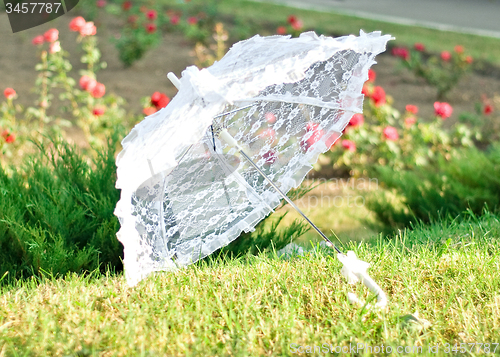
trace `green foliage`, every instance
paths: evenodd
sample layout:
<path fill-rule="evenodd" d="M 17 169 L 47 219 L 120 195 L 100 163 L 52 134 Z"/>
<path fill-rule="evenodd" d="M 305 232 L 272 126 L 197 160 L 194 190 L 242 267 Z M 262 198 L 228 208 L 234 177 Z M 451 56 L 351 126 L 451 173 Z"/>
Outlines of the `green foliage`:
<path fill-rule="evenodd" d="M 416 167 L 411 170 L 394 171 L 392 167 L 377 167 L 377 176 L 380 183 L 391 189 L 402 202 L 403 206 L 394 205 L 394 198 L 387 192 L 377 193 L 367 201 L 367 207 L 376 213 L 379 220 L 387 225 L 398 227 L 404 226 L 416 221 L 428 222 L 441 215 L 447 215 L 456 216 L 468 210 L 478 215 L 486 207 L 497 211 L 500 206 L 500 145 L 496 144 L 486 152 L 482 152 L 475 148 L 455 150 L 449 160 L 440 155 L 431 167 Z"/>
<path fill-rule="evenodd" d="M 12 174 L 7 174 L 3 167 L 0 171 L 0 277 L 8 270 L 10 279 L 37 275 L 44 271 L 56 275 L 63 275 L 69 272 L 81 272 L 108 267 L 120 269 L 122 248 L 116 237 L 118 221 L 112 212 L 119 198 L 119 191 L 114 187 L 115 179 L 114 148 L 117 139 L 108 143 L 108 151 L 96 153 L 95 159 L 90 163 L 66 142 L 53 139 L 48 145 L 38 143 L 36 154 L 26 158 L 21 166 L 11 168 Z"/>

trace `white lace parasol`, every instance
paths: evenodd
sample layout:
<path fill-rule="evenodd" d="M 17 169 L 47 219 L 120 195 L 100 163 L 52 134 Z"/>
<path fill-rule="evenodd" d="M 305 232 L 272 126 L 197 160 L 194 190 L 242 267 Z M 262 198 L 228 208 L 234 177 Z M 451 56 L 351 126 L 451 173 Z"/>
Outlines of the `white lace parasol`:
<path fill-rule="evenodd" d="M 386 42 L 392 37 L 376 32 L 338 38 L 323 37 L 309 31 L 298 38 L 279 36 L 263 37 L 257 36 L 234 45 L 221 61 L 206 69 L 199 70 L 193 66 L 183 71 L 179 91 L 168 106 L 139 123 L 122 142 L 123 148 L 117 159 L 118 187 L 122 193 L 115 211 L 122 225 L 117 237 L 124 245 L 124 264 L 128 283 L 133 286 L 153 271 L 173 269 L 193 263 L 234 240 L 244 231 L 249 232 L 280 203 L 280 196 L 247 161 L 239 159 L 238 150 L 219 138 L 221 131 L 227 131 L 266 175 L 285 193 L 300 184 L 320 154 L 326 152 L 340 135 L 354 113 L 362 111 L 362 87 L 375 56 L 385 50 Z"/>

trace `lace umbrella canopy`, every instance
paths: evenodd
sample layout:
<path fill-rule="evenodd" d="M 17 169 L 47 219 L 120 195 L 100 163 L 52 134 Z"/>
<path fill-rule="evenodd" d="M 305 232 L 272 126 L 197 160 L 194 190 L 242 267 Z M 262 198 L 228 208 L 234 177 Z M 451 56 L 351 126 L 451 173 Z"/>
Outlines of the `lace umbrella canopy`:
<path fill-rule="evenodd" d="M 195 262 L 234 240 L 243 232 L 252 231 L 256 225 L 279 205 L 281 197 L 252 165 L 238 155 L 238 150 L 219 137 L 221 131 L 228 132 L 252 160 L 284 193 L 300 185 L 320 154 L 326 152 L 341 134 L 353 114 L 362 112 L 363 97 L 361 90 L 376 55 L 384 51 L 390 36 L 378 32 L 335 38 L 321 36 L 309 31 L 296 38 L 282 36 L 256 37 L 235 44 L 224 57 L 209 68 L 200 70 L 192 66 L 183 71 L 178 92 L 169 105 L 138 124 L 122 142 L 123 150 L 117 157 L 117 187 L 122 191 L 115 212 L 122 226 L 117 235 L 124 246 L 124 263 L 127 282 L 133 286 L 153 271 L 169 270 Z"/>

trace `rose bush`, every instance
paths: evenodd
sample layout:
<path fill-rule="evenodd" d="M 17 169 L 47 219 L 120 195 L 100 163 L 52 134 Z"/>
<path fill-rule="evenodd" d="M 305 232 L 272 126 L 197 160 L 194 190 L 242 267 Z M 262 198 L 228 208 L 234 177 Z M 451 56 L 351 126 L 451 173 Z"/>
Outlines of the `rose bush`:
<path fill-rule="evenodd" d="M 443 51 L 437 56 L 433 54 L 429 54 L 425 52 L 425 46 L 421 43 L 416 43 L 412 49 L 404 47 L 395 47 L 392 51 L 393 55 L 400 58 L 402 65 L 412 72 L 418 77 L 423 79 L 430 85 L 437 89 L 437 99 L 444 99 L 448 94 L 456 85 L 471 69 L 473 61 L 472 57 L 465 54 L 463 46 L 455 46 L 454 52 Z"/>

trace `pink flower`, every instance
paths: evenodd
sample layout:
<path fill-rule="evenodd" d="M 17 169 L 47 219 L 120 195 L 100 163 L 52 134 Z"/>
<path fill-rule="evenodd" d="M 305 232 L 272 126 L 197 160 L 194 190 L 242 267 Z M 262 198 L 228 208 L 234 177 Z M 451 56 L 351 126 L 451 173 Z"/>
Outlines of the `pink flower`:
<path fill-rule="evenodd" d="M 32 44 L 35 45 L 40 45 L 44 43 L 45 41 L 44 37 L 43 35 L 39 35 L 35 37 L 34 37 L 32 41 Z"/>
<path fill-rule="evenodd" d="M 79 32 L 81 29 L 86 23 L 85 19 L 83 17 L 79 16 L 72 19 L 69 25 L 70 30 L 72 31 Z"/>
<path fill-rule="evenodd" d="M 440 117 L 444 120 L 450 117 L 453 111 L 453 109 L 450 104 L 449 104 L 445 102 L 439 103 L 441 102 L 435 102 L 434 104 L 435 114 L 439 117 Z"/>
<path fill-rule="evenodd" d="M 388 126 L 383 130 L 383 134 L 387 140 L 394 141 L 398 140 L 399 139 L 399 135 L 396 128 L 391 126 Z"/>
<path fill-rule="evenodd" d="M 354 142 L 346 139 L 342 141 L 342 147 L 347 150 L 353 152 L 357 151 L 356 150 L 356 146 Z"/>
<path fill-rule="evenodd" d="M 58 30 L 53 28 L 54 29 L 50 29 L 43 34 L 45 41 L 49 42 L 53 42 L 57 41 L 59 33 L 59 31 Z"/>
<path fill-rule="evenodd" d="M 276 134 L 274 130 L 270 128 L 269 128 L 265 130 L 259 135 L 259 136 L 264 139 L 267 140 L 268 138 L 272 140 L 270 141 L 274 141 L 276 138 Z"/>
<path fill-rule="evenodd" d="M 12 88 L 9 87 L 4 90 L 4 95 L 6 98 L 7 99 L 13 99 L 16 95 L 16 91 Z"/>
<path fill-rule="evenodd" d="M 464 50 L 463 46 L 459 45 L 458 45 L 454 47 L 455 52 L 459 54 L 461 54 L 465 51 Z"/>
<path fill-rule="evenodd" d="M 98 116 L 100 116 L 104 114 L 105 112 L 105 108 L 103 107 L 97 107 L 93 109 L 93 115 Z"/>
<path fill-rule="evenodd" d="M 147 116 L 151 115 L 157 112 L 157 109 L 154 107 L 147 107 L 143 109 L 143 113 Z"/>
<path fill-rule="evenodd" d="M 155 32 L 156 30 L 156 25 L 153 23 L 149 23 L 145 25 L 146 31 L 151 34 Z"/>
<path fill-rule="evenodd" d="M 375 86 L 373 92 L 371 95 L 371 98 L 374 102 L 377 107 L 382 105 L 386 103 L 386 96 L 385 92 L 383 88 L 379 86 Z"/>
<path fill-rule="evenodd" d="M 276 31 L 277 33 L 277 34 L 281 35 L 285 35 L 287 32 L 286 28 L 283 26 L 279 26 Z"/>
<path fill-rule="evenodd" d="M 465 59 L 465 61 L 469 64 L 470 64 L 474 61 L 473 60 L 472 56 L 467 56 Z"/>
<path fill-rule="evenodd" d="M 276 117 L 273 113 L 269 112 L 268 111 L 265 115 L 265 118 L 268 123 L 272 124 L 276 122 Z"/>
<path fill-rule="evenodd" d="M 443 61 L 449 61 L 451 58 L 451 53 L 447 51 L 442 51 L 440 56 Z"/>
<path fill-rule="evenodd" d="M 146 17 L 150 20 L 155 20 L 157 17 L 157 12 L 154 10 L 148 10 L 146 13 Z"/>
<path fill-rule="evenodd" d="M 323 130 L 319 129 L 319 124 L 311 122 L 309 122 L 306 127 L 306 137 L 307 135 L 309 137 L 301 142 L 301 146 L 306 150 L 307 150 L 314 144 L 319 141 L 324 134 Z M 313 134 L 309 136 L 310 131 Z"/>
<path fill-rule="evenodd" d="M 374 82 L 376 78 L 376 72 L 374 70 L 370 69 L 369 68 L 368 75 L 368 82 Z"/>
<path fill-rule="evenodd" d="M 105 93 L 105 85 L 101 83 L 97 82 L 94 88 L 91 88 L 93 89 L 89 91 L 92 97 L 97 98 L 101 98 Z"/>
<path fill-rule="evenodd" d="M 414 46 L 415 50 L 421 52 L 425 51 L 425 46 L 421 43 L 415 43 Z"/>
<path fill-rule="evenodd" d="M 80 29 L 80 35 L 85 36 L 92 36 L 96 34 L 96 28 L 93 22 L 92 21 L 90 22 L 86 22 Z"/>
<path fill-rule="evenodd" d="M 177 15 L 174 15 L 170 17 L 170 23 L 173 25 L 177 25 L 179 23 L 180 19 L 181 18 Z"/>
<path fill-rule="evenodd" d="M 414 124 L 415 124 L 417 120 L 416 117 L 412 116 L 410 116 L 405 119 L 405 125 L 406 127 L 410 127 Z"/>
<path fill-rule="evenodd" d="M 300 20 L 296 20 L 295 22 L 291 23 L 292 30 L 293 29 L 297 31 L 301 30 L 303 27 L 303 22 Z"/>
<path fill-rule="evenodd" d="M 298 19 L 297 18 L 295 15 L 289 15 L 288 20 L 287 18 L 287 22 L 291 25 L 296 22 L 297 22 Z"/>
<path fill-rule="evenodd" d="M 418 112 L 418 107 L 414 105 L 409 104 L 407 105 L 406 106 L 406 111 L 413 114 L 417 114 Z"/>
<path fill-rule="evenodd" d="M 361 114 L 358 113 L 353 115 L 349 123 L 350 126 L 356 127 L 362 125 L 364 122 L 364 116 Z"/>
<path fill-rule="evenodd" d="M 187 20 L 188 24 L 191 25 L 196 25 L 198 21 L 199 20 L 195 17 L 189 17 Z"/>
<path fill-rule="evenodd" d="M 89 90 L 90 87 L 90 90 L 94 88 L 97 82 L 96 81 L 96 80 L 86 75 L 84 75 L 80 78 L 79 83 L 80 87 L 84 90 Z"/>
<path fill-rule="evenodd" d="M 125 1 L 122 5 L 122 9 L 126 11 L 130 10 L 132 6 L 132 2 L 130 1 Z"/>
<path fill-rule="evenodd" d="M 408 60 L 409 58 L 410 53 L 409 52 L 405 47 L 394 47 L 392 50 L 392 55 L 398 57 L 399 57 L 405 60 Z"/>
<path fill-rule="evenodd" d="M 96 6 L 100 8 L 104 7 L 106 4 L 106 0 L 97 0 L 96 2 Z"/>
<path fill-rule="evenodd" d="M 51 43 L 49 47 L 49 51 L 51 54 L 55 53 L 60 52 L 61 49 L 60 42 L 58 41 Z"/>
<path fill-rule="evenodd" d="M 483 113 L 486 115 L 488 115 L 492 113 L 493 111 L 493 106 L 491 104 L 487 104 L 484 106 Z"/>

